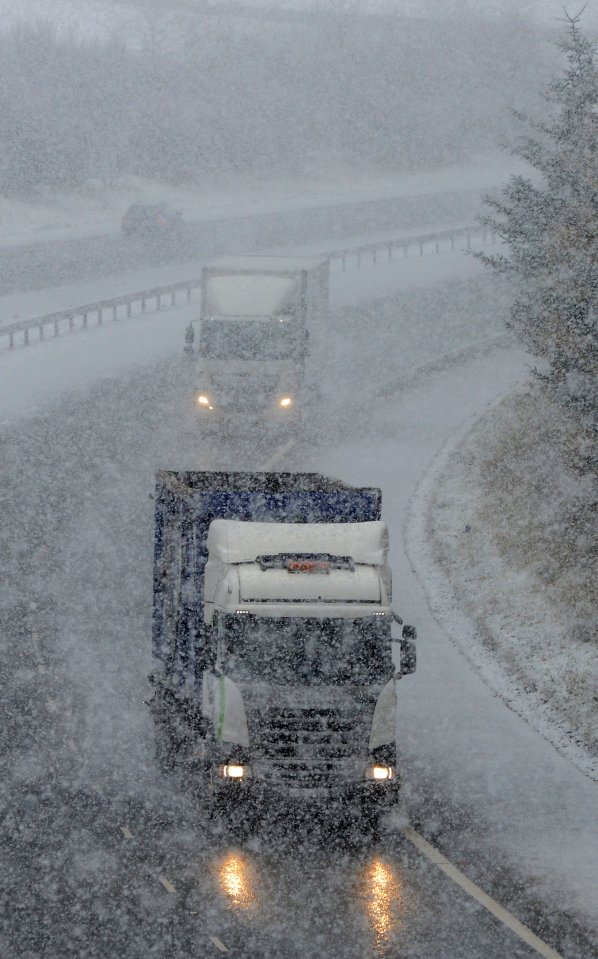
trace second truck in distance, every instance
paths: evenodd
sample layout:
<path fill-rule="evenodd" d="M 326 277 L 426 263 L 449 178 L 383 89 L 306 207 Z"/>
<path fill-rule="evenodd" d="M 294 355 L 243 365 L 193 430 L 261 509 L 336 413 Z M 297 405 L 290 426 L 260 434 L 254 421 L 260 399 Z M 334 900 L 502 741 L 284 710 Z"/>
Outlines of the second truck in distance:
<path fill-rule="evenodd" d="M 288 426 L 302 419 L 307 402 L 318 394 L 327 348 L 329 262 L 326 258 L 246 256 L 221 259 L 204 267 L 201 280 L 201 311 L 199 320 L 189 326 L 186 337 L 186 351 L 197 358 L 195 405 L 204 425 L 210 427 L 257 422 L 267 426 Z"/>

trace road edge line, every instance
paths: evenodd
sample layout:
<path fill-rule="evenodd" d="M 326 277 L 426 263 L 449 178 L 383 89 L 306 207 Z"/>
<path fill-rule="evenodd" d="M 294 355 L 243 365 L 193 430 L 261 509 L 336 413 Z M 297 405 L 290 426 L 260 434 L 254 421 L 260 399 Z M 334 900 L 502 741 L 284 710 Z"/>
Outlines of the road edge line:
<path fill-rule="evenodd" d="M 278 460 L 292 449 L 296 445 L 296 440 L 293 438 L 289 440 L 272 455 L 266 462 L 262 468 L 267 471 L 271 470 L 273 466 L 275 466 Z"/>
<path fill-rule="evenodd" d="M 409 827 L 402 830 L 402 834 L 431 862 L 437 866 L 469 895 L 545 959 L 563 959 L 565 958 L 537 936 L 528 928 L 485 892 L 449 861 L 432 845 L 413 829 Z"/>

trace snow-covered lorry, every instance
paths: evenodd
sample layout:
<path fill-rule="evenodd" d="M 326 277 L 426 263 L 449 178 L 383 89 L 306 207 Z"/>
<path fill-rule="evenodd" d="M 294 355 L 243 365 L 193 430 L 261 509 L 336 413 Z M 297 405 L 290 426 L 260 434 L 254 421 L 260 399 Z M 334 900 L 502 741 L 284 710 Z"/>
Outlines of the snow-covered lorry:
<path fill-rule="evenodd" d="M 322 375 L 321 365 L 326 355 L 329 272 L 329 261 L 324 258 L 247 256 L 223 258 L 206 266 L 202 270 L 200 318 L 188 327 L 186 334 L 186 351 L 197 358 L 194 403 L 202 423 L 207 429 L 251 420 L 270 426 L 286 426 L 302 418 L 307 398 L 316 395 Z M 196 347 L 196 326 L 199 327 Z"/>
<path fill-rule="evenodd" d="M 401 675 L 415 671 L 415 628 L 404 626 L 401 641 L 391 640 L 391 624 L 402 620 L 392 610 L 387 528 L 381 521 L 381 492 L 372 488 L 355 488 L 317 474 L 183 472 L 161 471 L 156 481 L 152 699 L 158 760 L 164 767 L 178 767 L 206 809 L 242 819 L 276 800 L 337 800 L 368 823 L 375 823 L 380 812 L 396 802 L 400 783 L 396 763 L 396 684 Z"/>

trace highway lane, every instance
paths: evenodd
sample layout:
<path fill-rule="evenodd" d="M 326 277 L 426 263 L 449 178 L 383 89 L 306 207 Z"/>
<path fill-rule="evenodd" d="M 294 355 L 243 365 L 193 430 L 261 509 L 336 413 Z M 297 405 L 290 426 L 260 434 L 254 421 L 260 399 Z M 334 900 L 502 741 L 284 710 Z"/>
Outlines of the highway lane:
<path fill-rule="evenodd" d="M 471 190 L 402 197 L 318 207 L 187 224 L 186 235 L 181 239 L 159 238 L 155 241 L 124 237 L 119 233 L 44 243 L 0 248 L 0 295 L 58 286 L 149 266 L 161 266 L 168 263 L 241 252 L 245 253 L 309 242 L 330 242 L 346 236 L 385 231 L 434 228 L 440 223 L 471 222 L 479 211 L 479 195 Z"/>
<path fill-rule="evenodd" d="M 16 721 L 0 733 L 5 760 L 2 796 L 2 845 L 6 866 L 1 879 L 6 908 L 1 954 L 8 956 L 210 956 L 228 950 L 232 956 L 400 956 L 527 957 L 536 954 L 420 856 L 400 835 L 399 824 L 388 823 L 380 844 L 354 830 L 331 835 L 327 822 L 267 821 L 255 838 L 240 847 L 199 821 L 192 803 L 154 769 L 150 718 L 143 704 L 149 667 L 153 473 L 158 467 L 262 469 L 274 449 L 266 436 L 230 437 L 218 444 L 202 442 L 189 405 L 190 370 L 178 356 L 158 366 L 102 385 L 86 398 L 67 397 L 44 416 L 2 433 L 0 545 L 7 560 L 3 567 L 3 673 Z M 364 407 L 363 395 L 353 387 L 366 368 L 386 377 L 392 365 L 386 357 L 402 326 L 387 321 L 381 343 L 352 329 L 353 365 L 343 317 L 335 316 L 335 332 L 346 351 L 329 382 L 337 404 L 285 455 L 284 468 L 311 468 L 324 458 L 313 436 L 330 452 L 333 439 L 372 437 L 374 423 L 382 439 L 392 431 L 397 409 L 387 396 L 382 408 Z M 464 814 L 438 780 L 431 795 L 419 790 L 419 828 L 428 835 L 439 828 L 449 835 L 459 829 Z M 574 959 L 588 954 L 585 932 L 563 916 L 572 946 L 566 954 Z M 395 361 L 394 370 L 413 377 L 417 366 L 413 349 Z M 511 897 L 518 881 L 502 865 L 502 880 Z M 448 344 L 438 339 L 427 348 L 439 360 Z M 467 810 L 467 831 L 476 835 L 476 809 Z M 536 922 L 543 903 L 530 905 L 528 920 Z M 408 387 L 400 402 L 406 417 L 411 397 Z M 554 921 L 555 942 L 565 934 Z M 463 365 L 454 378 L 464 379 Z"/>
<path fill-rule="evenodd" d="M 4 841 L 2 955 L 6 957 L 141 957 L 151 955 L 179 957 L 210 956 L 222 950 L 235 957 L 309 959 L 327 955 L 347 957 L 446 956 L 530 959 L 536 954 L 420 856 L 398 835 L 390 835 L 377 845 L 365 836 L 335 833 L 300 822 L 269 823 L 265 832 L 243 846 L 207 832 L 188 804 L 165 788 L 142 796 L 58 783 L 12 792 L 10 805 L 3 804 L 3 833 L 11 829 L 11 838 Z"/>

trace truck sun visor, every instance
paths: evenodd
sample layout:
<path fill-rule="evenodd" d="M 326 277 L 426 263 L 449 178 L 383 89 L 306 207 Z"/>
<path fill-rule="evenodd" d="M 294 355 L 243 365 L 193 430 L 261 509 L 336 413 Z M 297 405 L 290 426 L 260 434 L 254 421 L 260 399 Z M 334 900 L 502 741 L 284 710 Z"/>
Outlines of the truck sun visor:
<path fill-rule="evenodd" d="M 385 523 L 378 521 L 351 523 L 281 523 L 247 522 L 234 520 L 214 519 L 210 524 L 207 543 L 210 559 L 228 564 L 253 563 L 259 558 L 283 555 L 293 559 L 296 555 L 327 558 L 350 558 L 354 564 L 384 565 L 387 559 L 388 535 Z M 273 568 L 286 568 L 286 563 L 277 564 Z"/>

